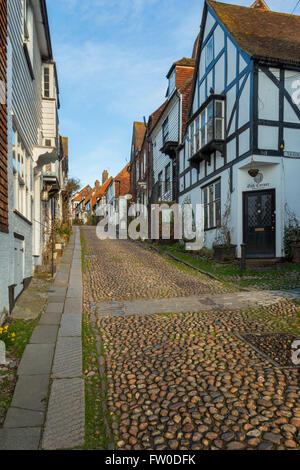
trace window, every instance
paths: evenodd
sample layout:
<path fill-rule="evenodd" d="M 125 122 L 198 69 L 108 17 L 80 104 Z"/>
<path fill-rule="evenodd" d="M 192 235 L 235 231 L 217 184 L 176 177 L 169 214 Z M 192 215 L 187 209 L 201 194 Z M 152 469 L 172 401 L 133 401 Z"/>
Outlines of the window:
<path fill-rule="evenodd" d="M 163 139 L 163 144 L 164 144 L 168 141 L 169 133 L 169 124 L 168 117 L 164 122 L 162 127 Z"/>
<path fill-rule="evenodd" d="M 168 96 L 169 98 L 172 94 L 176 87 L 176 70 L 174 70 L 169 79 L 169 80 Z"/>
<path fill-rule="evenodd" d="M 161 198 L 163 194 L 163 172 L 160 172 L 158 176 L 158 197 Z"/>
<path fill-rule="evenodd" d="M 136 163 L 136 181 L 139 181 L 140 177 L 140 171 L 139 160 L 137 160 Z"/>
<path fill-rule="evenodd" d="M 49 67 L 44 67 L 44 97 L 49 98 L 50 98 L 50 71 Z"/>
<path fill-rule="evenodd" d="M 203 188 L 202 193 L 202 201 L 204 205 L 204 226 L 205 230 L 207 230 L 221 226 L 221 180 L 219 180 Z"/>
<path fill-rule="evenodd" d="M 224 137 L 224 102 L 220 101 L 216 101 L 215 104 L 215 138 L 218 140 L 222 140 Z"/>
<path fill-rule="evenodd" d="M 45 139 L 45 146 L 50 147 L 51 147 L 52 143 L 51 139 Z"/>
<path fill-rule="evenodd" d="M 165 192 L 168 193 L 171 189 L 171 169 L 170 162 L 165 169 Z"/>
<path fill-rule="evenodd" d="M 206 48 L 206 67 L 208 67 L 210 65 L 214 58 L 214 43 L 213 36 L 208 42 Z"/>
<path fill-rule="evenodd" d="M 31 62 L 31 66 L 32 68 L 33 60 L 33 13 L 28 1 L 29 0 L 22 0 L 23 16 L 23 41 L 25 46 L 28 53 L 29 58 Z"/>
<path fill-rule="evenodd" d="M 25 146 L 17 130 L 13 126 L 12 139 L 12 152 L 14 179 L 14 208 L 17 210 L 30 220 L 31 218 L 31 192 L 33 188 L 32 171 L 33 173 L 31 158 L 26 150 Z"/>
<path fill-rule="evenodd" d="M 212 142 L 224 140 L 225 132 L 225 101 L 221 99 L 210 98 L 209 102 L 198 117 L 190 125 L 190 131 L 189 136 L 190 140 L 189 153 L 189 158 L 191 158 L 200 150 Z"/>

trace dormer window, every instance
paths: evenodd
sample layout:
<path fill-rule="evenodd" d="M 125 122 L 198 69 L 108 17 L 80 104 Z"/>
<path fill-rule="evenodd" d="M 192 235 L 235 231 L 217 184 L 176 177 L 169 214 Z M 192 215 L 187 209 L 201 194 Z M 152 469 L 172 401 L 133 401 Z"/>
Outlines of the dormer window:
<path fill-rule="evenodd" d="M 170 76 L 169 79 L 168 97 L 170 97 L 175 89 L 176 87 L 176 69 L 175 69 Z"/>
<path fill-rule="evenodd" d="M 206 154 L 208 155 L 215 150 L 220 150 L 222 153 L 222 146 L 225 136 L 225 98 L 221 95 L 211 95 L 201 108 L 196 118 L 190 123 L 189 130 L 189 160 L 202 160 Z"/>

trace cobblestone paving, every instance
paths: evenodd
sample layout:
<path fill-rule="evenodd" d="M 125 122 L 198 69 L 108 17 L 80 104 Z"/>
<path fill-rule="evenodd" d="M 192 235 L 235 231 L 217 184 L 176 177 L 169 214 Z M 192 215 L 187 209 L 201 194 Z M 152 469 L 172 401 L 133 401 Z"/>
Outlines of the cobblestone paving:
<path fill-rule="evenodd" d="M 262 332 L 276 329 L 272 324 L 272 315 L 276 315 L 275 307 L 268 307 L 264 314 L 270 313 L 271 317 L 267 327 L 264 320 L 234 312 L 169 315 L 155 315 L 144 317 L 123 317 L 101 318 L 97 322 L 105 345 L 108 373 L 108 405 L 113 417 L 113 429 L 119 448 L 126 450 L 135 449 L 194 449 L 296 449 L 300 443 L 300 403 L 299 370 L 280 369 L 259 356 L 252 348 L 237 339 L 231 332 L 231 328 L 236 328 L 240 331 L 251 331 Z M 277 307 L 278 315 L 281 308 L 291 309 L 293 321 L 297 322 L 296 311 L 292 305 L 285 304 Z"/>
<path fill-rule="evenodd" d="M 143 249 L 127 242 L 98 242 L 92 230 L 84 229 L 86 254 L 97 256 L 88 260 L 89 266 L 84 278 L 84 308 L 86 316 L 98 331 L 104 346 L 108 386 L 107 404 L 112 420 L 112 429 L 118 448 L 126 450 L 153 449 L 193 450 L 212 449 L 300 449 L 300 403 L 299 370 L 276 367 L 235 335 L 234 331 L 240 333 L 293 332 L 300 335 L 299 314 L 296 306 L 287 300 L 282 300 L 276 304 L 245 312 L 231 310 L 178 314 L 123 315 L 118 301 L 197 295 L 203 293 L 220 293 L 224 288 L 216 281 L 182 271 L 168 263 L 158 255 L 152 254 L 145 258 Z M 108 309 L 109 316 L 103 315 L 103 307 Z M 156 282 L 148 284 L 152 278 Z"/>
<path fill-rule="evenodd" d="M 158 254 L 149 251 L 132 242 L 116 240 L 100 241 L 96 235 L 95 227 L 85 227 L 81 229 L 86 242 L 85 246 L 86 256 L 97 255 L 93 258 L 87 258 L 89 289 L 85 297 L 89 302 L 165 298 L 187 296 L 205 293 L 220 293 L 232 290 L 220 283 L 204 275 L 197 273 L 186 272 L 171 264 Z"/>

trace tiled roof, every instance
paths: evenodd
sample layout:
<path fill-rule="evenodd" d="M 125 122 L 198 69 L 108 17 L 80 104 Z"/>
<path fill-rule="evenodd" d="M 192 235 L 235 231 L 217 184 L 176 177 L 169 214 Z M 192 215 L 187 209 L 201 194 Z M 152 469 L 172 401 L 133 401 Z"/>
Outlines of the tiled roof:
<path fill-rule="evenodd" d="M 212 0 L 206 0 L 208 4 L 213 10 L 241 49 L 253 57 L 279 60 L 283 62 L 294 63 L 300 63 L 300 17 L 293 15 L 274 12 L 256 7 L 251 8 L 223 3 Z"/>
<path fill-rule="evenodd" d="M 117 176 L 116 176 L 114 180 L 116 184 L 115 185 L 115 195 L 118 199 L 119 196 L 124 196 L 130 192 L 130 175 L 129 170 L 130 164 L 129 162 Z"/>
<path fill-rule="evenodd" d="M 113 179 L 111 176 L 102 186 L 96 193 L 94 197 L 96 203 L 97 198 L 101 196 L 105 195 L 106 192 L 108 187 L 112 181 Z"/>
<path fill-rule="evenodd" d="M 149 126 L 149 133 L 151 133 L 164 111 L 168 103 L 168 100 L 166 100 L 155 112 L 150 115 L 148 124 Z"/>
<path fill-rule="evenodd" d="M 144 122 L 134 122 L 134 132 L 135 146 L 136 150 L 140 150 L 142 145 L 146 130 L 146 126 Z"/>

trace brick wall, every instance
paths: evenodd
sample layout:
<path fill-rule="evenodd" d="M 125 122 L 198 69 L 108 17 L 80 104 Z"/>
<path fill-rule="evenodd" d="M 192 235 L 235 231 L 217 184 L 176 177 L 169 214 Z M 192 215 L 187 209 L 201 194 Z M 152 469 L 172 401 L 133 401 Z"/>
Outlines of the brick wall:
<path fill-rule="evenodd" d="M 8 187 L 7 164 L 7 115 L 6 92 L 6 78 L 7 56 L 7 0 L 0 0 L 0 82 L 1 80 L 0 87 L 0 231 L 8 233 Z"/>

